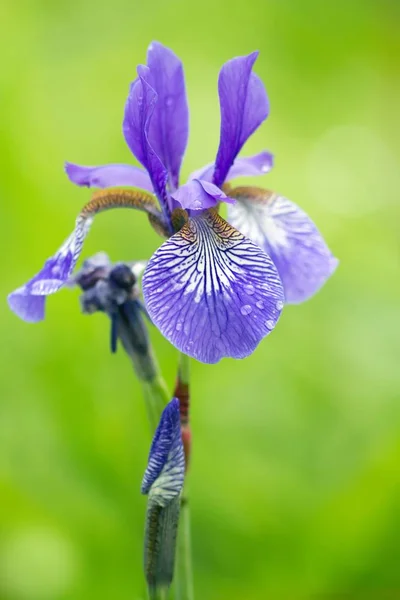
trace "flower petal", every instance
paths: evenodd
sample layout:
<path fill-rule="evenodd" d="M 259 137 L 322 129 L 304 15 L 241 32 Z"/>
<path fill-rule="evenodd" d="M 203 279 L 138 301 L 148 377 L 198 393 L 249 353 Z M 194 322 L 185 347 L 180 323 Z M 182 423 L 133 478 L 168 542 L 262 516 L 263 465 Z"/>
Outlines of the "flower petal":
<path fill-rule="evenodd" d="M 222 67 L 219 77 L 218 87 L 219 91 L 221 116 L 220 142 L 215 164 L 213 182 L 220 187 L 225 181 L 235 159 L 245 142 L 266 118 L 269 111 L 269 105 L 263 82 L 251 71 L 259 52 L 254 52 L 249 55 L 235 58 L 229 61 Z"/>
<path fill-rule="evenodd" d="M 228 209 L 228 221 L 270 255 L 277 268 L 284 287 L 286 303 L 298 303 L 306 300 L 315 294 L 332 274 L 337 267 L 338 261 L 331 253 L 319 231 L 311 219 L 299 207 L 284 197 L 267 190 L 243 187 L 234 189 L 230 194 L 239 201 Z"/>
<path fill-rule="evenodd" d="M 179 495 L 183 486 L 185 465 L 182 439 L 180 425 L 179 402 L 175 397 L 165 408 L 154 436 L 149 455 L 148 463 L 142 483 L 141 491 L 144 495 L 150 493 L 153 499 L 156 498 L 159 505 L 164 506 L 175 496 Z"/>
<path fill-rule="evenodd" d="M 226 178 L 227 181 L 238 177 L 249 176 L 259 176 L 267 173 L 273 168 L 273 155 L 266 151 L 250 157 L 237 158 L 230 169 Z"/>
<path fill-rule="evenodd" d="M 157 95 L 155 91 L 148 82 L 150 78 L 150 72 L 147 66 L 138 66 L 138 72 L 139 78 L 134 81 L 131 85 L 130 92 L 126 104 L 123 125 L 123 130 L 126 142 L 130 149 L 137 159 L 147 170 L 154 188 L 154 191 L 158 197 L 165 212 L 170 208 L 170 202 L 166 186 L 167 184 L 168 173 L 157 154 L 151 145 L 148 137 L 151 120 L 157 101 Z"/>
<path fill-rule="evenodd" d="M 262 338 L 271 332 L 280 316 L 284 298 L 282 285 L 275 267 L 270 258 L 254 244 L 231 226 L 214 211 L 208 211 L 190 219 L 182 229 L 163 244 L 150 259 L 143 278 L 143 293 L 150 317 L 166 338 L 181 351 L 205 363 L 215 363 L 224 357 L 243 358 L 252 353 Z"/>
<path fill-rule="evenodd" d="M 11 309 L 14 312 L 22 319 L 29 322 L 37 322 L 44 319 L 44 306 L 45 296 L 52 294 L 58 291 L 63 285 L 67 283 L 79 257 L 84 241 L 93 219 L 78 217 L 74 231 L 67 239 L 55 254 L 55 255 L 47 260 L 41 271 L 24 285 L 13 292 L 8 297 L 8 302 Z"/>
<path fill-rule="evenodd" d="M 45 309 L 45 298 L 42 296 L 36 296 L 32 295 L 26 291 L 25 287 L 21 287 L 8 295 L 8 304 L 12 311 L 23 320 L 27 322 L 38 322 L 44 319 Z"/>
<path fill-rule="evenodd" d="M 65 171 L 70 181 L 80 186 L 103 188 L 122 186 L 130 186 L 140 188 L 148 191 L 153 192 L 153 186 L 147 172 L 140 168 L 132 165 L 118 164 L 111 164 L 97 167 L 85 166 L 80 166 L 66 161 L 65 166 Z"/>
<path fill-rule="evenodd" d="M 260 153 L 249 157 L 236 158 L 226 177 L 226 182 L 237 177 L 252 176 L 259 176 L 267 173 L 273 168 L 273 156 L 269 151 L 264 151 Z M 199 179 L 211 182 L 215 166 L 215 163 L 211 163 L 191 173 L 188 180 Z"/>
<path fill-rule="evenodd" d="M 209 182 L 195 179 L 183 185 L 174 193 L 170 195 L 174 200 L 180 204 L 183 209 L 190 210 L 203 210 L 215 207 L 218 203 L 222 201 L 230 203 L 235 202 L 226 196 L 226 194 L 216 186 Z"/>
<path fill-rule="evenodd" d="M 148 135 L 149 142 L 168 171 L 172 191 L 179 186 L 179 173 L 188 138 L 188 110 L 183 69 L 182 63 L 170 49 L 157 42 L 153 42 L 149 47 L 147 57 L 147 65 L 150 69 L 151 79 L 147 81 L 152 86 L 158 97 L 150 123 Z"/>

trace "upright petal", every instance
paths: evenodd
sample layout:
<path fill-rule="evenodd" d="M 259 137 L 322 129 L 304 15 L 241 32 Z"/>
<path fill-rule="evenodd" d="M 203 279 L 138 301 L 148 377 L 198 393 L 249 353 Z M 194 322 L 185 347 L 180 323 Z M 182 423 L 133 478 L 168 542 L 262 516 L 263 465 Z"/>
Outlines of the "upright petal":
<path fill-rule="evenodd" d="M 273 192 L 257 188 L 238 187 L 228 193 L 239 201 L 228 209 L 228 221 L 271 256 L 277 268 L 284 287 L 286 303 L 299 303 L 308 299 L 318 291 L 337 267 L 338 261 L 331 253 L 324 240 L 314 223 L 301 209 L 288 199 Z"/>
<path fill-rule="evenodd" d="M 171 189 L 176 189 L 179 184 L 179 173 L 188 138 L 188 112 L 183 67 L 181 62 L 173 52 L 158 42 L 153 42 L 149 47 L 147 57 L 147 65 L 150 69 L 151 79 L 147 81 L 154 89 L 158 97 L 150 123 L 148 134 L 149 143 L 157 154 L 168 172 Z"/>
<path fill-rule="evenodd" d="M 249 157 L 236 158 L 226 177 L 226 182 L 238 177 L 251 176 L 259 176 L 267 173 L 273 168 L 273 156 L 269 151 L 264 151 L 260 153 Z M 191 173 L 188 180 L 199 179 L 205 181 L 212 181 L 212 179 L 215 167 L 215 163 L 211 163 Z"/>
<path fill-rule="evenodd" d="M 138 71 L 139 78 L 134 81 L 131 85 L 130 91 L 125 108 L 125 114 L 123 124 L 123 130 L 126 142 L 138 161 L 145 167 L 149 174 L 154 190 L 160 201 L 165 212 L 170 211 L 170 205 L 169 196 L 167 190 L 167 184 L 168 172 L 150 143 L 149 138 L 149 130 L 152 117 L 157 100 L 157 95 L 155 91 L 148 82 L 150 75 L 149 67 L 139 66 Z"/>
<path fill-rule="evenodd" d="M 254 52 L 247 56 L 238 57 L 229 61 L 222 67 L 219 77 L 218 87 L 220 100 L 221 119 L 220 142 L 215 164 L 213 182 L 220 187 L 225 181 L 229 171 L 236 157 L 246 141 L 266 118 L 269 111 L 269 105 L 264 85 L 257 75 L 251 71 L 259 52 Z"/>
<path fill-rule="evenodd" d="M 184 471 L 185 467 L 183 445 L 181 435 L 180 425 L 179 402 L 175 397 L 165 408 L 154 436 L 149 455 L 148 464 L 143 480 L 141 490 L 143 494 L 151 494 L 152 498 L 156 500 L 159 505 L 163 506 L 175 496 L 179 494 L 182 488 L 184 479 Z"/>
<path fill-rule="evenodd" d="M 147 308 L 151 318 L 166 338 L 181 351 L 204 363 L 215 363 L 224 357 L 244 358 L 252 353 L 262 338 L 271 332 L 280 316 L 284 298 L 282 285 L 275 267 L 270 258 L 254 244 L 231 226 L 214 211 L 207 211 L 190 220 L 182 229 L 163 244 L 150 259 L 143 278 L 143 292 Z"/>
<path fill-rule="evenodd" d="M 77 185 L 89 187 L 104 188 L 120 186 L 130 186 L 140 188 L 148 191 L 153 192 L 153 186 L 147 172 L 140 168 L 132 165 L 118 164 L 111 164 L 97 167 L 85 166 L 80 166 L 66 161 L 65 166 L 65 171 L 71 182 Z"/>
<path fill-rule="evenodd" d="M 180 204 L 183 209 L 190 210 L 203 210 L 215 207 L 220 202 L 234 203 L 235 201 L 227 197 L 225 193 L 212 183 L 195 179 L 183 185 L 173 194 L 171 196 L 174 200 Z"/>
<path fill-rule="evenodd" d="M 68 281 L 78 259 L 83 245 L 84 240 L 88 232 L 92 219 L 85 219 L 78 217 L 74 231 L 67 239 L 54 255 L 46 261 L 41 271 L 24 285 L 13 292 L 8 297 L 8 302 L 11 309 L 14 312 L 22 319 L 29 322 L 37 322 L 44 319 L 45 303 L 45 297 L 56 292 Z"/>

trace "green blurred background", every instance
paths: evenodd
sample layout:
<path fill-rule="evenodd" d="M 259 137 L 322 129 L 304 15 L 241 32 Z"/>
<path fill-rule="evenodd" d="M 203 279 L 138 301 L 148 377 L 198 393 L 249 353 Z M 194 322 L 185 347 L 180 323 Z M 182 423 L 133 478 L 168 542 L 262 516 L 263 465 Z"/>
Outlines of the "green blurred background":
<path fill-rule="evenodd" d="M 170 46 L 184 60 L 191 114 L 191 135 L 182 176 L 213 159 L 219 139 L 219 110 L 216 87 L 219 68 L 228 58 L 260 49 L 256 70 L 265 82 L 272 106 L 269 119 L 245 147 L 245 155 L 267 148 L 276 153 L 275 169 L 257 183 L 278 190 L 302 206 L 315 220 L 341 263 L 336 274 L 316 297 L 301 306 L 287 307 L 276 331 L 246 361 L 225 360 L 215 366 L 192 364 L 194 453 L 191 480 L 196 599 L 210 600 L 400 599 L 400 339 L 398 126 L 399 88 L 398 64 L 399 2 L 254 0 L 223 2 L 217 0 L 141 2 L 118 0 L 108 3 L 7 0 L 1 4 L 0 133 L 1 275 L 0 522 L 0 600 L 136 600 L 143 598 L 142 545 L 145 499 L 138 493 L 149 446 L 149 433 L 139 386 L 123 353 L 109 355 L 109 324 L 104 316 L 81 316 L 76 291 L 64 291 L 49 300 L 46 322 L 35 326 L 21 322 L 6 308 L 5 295 L 31 277 L 71 231 L 76 213 L 90 194 L 69 184 L 63 172 L 63 160 L 92 164 L 132 161 L 120 131 L 129 83 L 152 38 Z M 99 217 L 85 247 L 85 257 L 104 249 L 115 260 L 146 259 L 160 242 L 143 215 L 116 211 Z M 168 385 L 173 386 L 178 355 L 155 330 L 151 333 Z"/>

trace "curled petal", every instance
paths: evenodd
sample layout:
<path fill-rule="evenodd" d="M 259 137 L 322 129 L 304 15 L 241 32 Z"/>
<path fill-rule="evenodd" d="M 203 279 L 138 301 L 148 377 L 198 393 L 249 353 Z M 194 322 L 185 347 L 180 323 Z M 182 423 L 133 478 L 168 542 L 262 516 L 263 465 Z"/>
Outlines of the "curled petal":
<path fill-rule="evenodd" d="M 237 158 L 230 169 L 226 178 L 228 180 L 245 176 L 259 176 L 267 173 L 273 168 L 273 155 L 266 151 L 250 157 Z"/>
<path fill-rule="evenodd" d="M 249 157 L 236 158 L 226 177 L 226 182 L 237 177 L 252 176 L 259 176 L 267 173 L 273 168 L 273 156 L 269 151 L 264 151 L 260 153 Z M 207 181 L 211 181 L 216 164 L 212 163 L 192 173 L 189 177 L 189 181 L 195 179 L 199 179 Z"/>
<path fill-rule="evenodd" d="M 126 142 L 130 149 L 137 159 L 147 170 L 151 180 L 154 190 L 165 210 L 168 210 L 169 204 L 168 192 L 166 187 L 168 174 L 166 169 L 159 157 L 151 145 L 149 139 L 149 130 L 152 117 L 157 101 L 157 95 L 155 91 L 148 82 L 150 78 L 150 72 L 148 68 L 144 66 L 138 66 L 138 73 L 139 77 L 131 84 L 130 92 L 126 104 L 123 125 L 123 130 Z"/>
<path fill-rule="evenodd" d="M 148 134 L 149 142 L 167 170 L 169 174 L 171 189 L 177 189 L 179 181 L 179 173 L 188 138 L 188 110 L 183 69 L 182 63 L 172 51 L 156 41 L 149 46 L 147 57 L 147 64 L 149 68 L 151 77 L 148 81 L 155 91 L 158 97 L 150 122 Z"/>
<path fill-rule="evenodd" d="M 130 186 L 140 188 L 148 191 L 153 192 L 153 186 L 147 172 L 140 168 L 132 165 L 118 164 L 111 164 L 97 167 L 85 166 L 80 166 L 66 161 L 65 166 L 65 171 L 70 181 L 80 186 L 104 188 L 119 186 Z"/>
<path fill-rule="evenodd" d="M 190 219 L 182 229 L 163 244 L 150 259 L 143 278 L 143 293 L 150 317 L 166 338 L 181 351 L 204 363 L 217 363 L 222 357 L 244 358 L 253 352 L 260 341 L 274 328 L 282 310 L 284 298 L 282 285 L 274 264 L 264 252 L 230 225 L 214 211 L 208 211 Z"/>
<path fill-rule="evenodd" d="M 175 397 L 166 407 L 163 412 L 159 424 L 155 433 L 149 455 L 148 464 L 143 480 L 141 490 L 143 494 L 151 494 L 151 496 L 160 506 L 164 506 L 174 497 L 180 494 L 183 486 L 184 476 L 184 454 L 180 426 L 179 402 Z"/>
<path fill-rule="evenodd" d="M 183 185 L 173 194 L 171 196 L 174 200 L 180 204 L 183 209 L 190 210 L 203 210 L 215 207 L 218 203 L 222 201 L 230 203 L 235 201 L 227 197 L 225 193 L 212 183 L 205 181 L 195 179 Z"/>
<path fill-rule="evenodd" d="M 235 58 L 229 61 L 222 67 L 219 77 L 218 87 L 220 100 L 221 119 L 220 142 L 215 164 L 213 182 L 220 187 L 225 181 L 235 159 L 245 142 L 266 118 L 269 111 L 269 105 L 264 85 L 257 75 L 251 71 L 259 52 L 254 52 L 249 55 Z"/>
<path fill-rule="evenodd" d="M 90 227 L 92 220 L 78 217 L 74 231 L 59 249 L 54 256 L 48 259 L 41 271 L 24 285 L 13 292 L 8 297 L 8 302 L 11 309 L 14 312 L 22 319 L 29 322 L 37 322 L 44 319 L 45 297 L 58 291 L 63 285 L 67 283 L 79 257 L 84 241 Z"/>
<path fill-rule="evenodd" d="M 235 188 L 229 193 L 239 201 L 228 209 L 228 221 L 270 255 L 277 268 L 284 287 L 286 303 L 299 303 L 308 299 L 317 292 L 336 269 L 338 261 L 332 254 L 314 223 L 301 209 L 288 199 L 269 191 L 256 188 Z"/>

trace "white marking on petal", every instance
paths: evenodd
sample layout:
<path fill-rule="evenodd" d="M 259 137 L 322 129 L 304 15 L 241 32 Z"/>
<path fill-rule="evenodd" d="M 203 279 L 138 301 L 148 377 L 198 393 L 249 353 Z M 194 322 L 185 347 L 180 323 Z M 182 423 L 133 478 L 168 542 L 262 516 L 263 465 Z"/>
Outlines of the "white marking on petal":
<path fill-rule="evenodd" d="M 338 261 L 332 255 L 324 240 L 313 222 L 304 212 L 292 202 L 284 197 L 269 191 L 256 188 L 242 188 L 231 191 L 230 195 L 237 199 L 237 203 L 228 207 L 228 221 L 272 257 L 284 285 L 286 301 L 294 303 L 304 301 L 317 292 L 336 268 Z"/>

